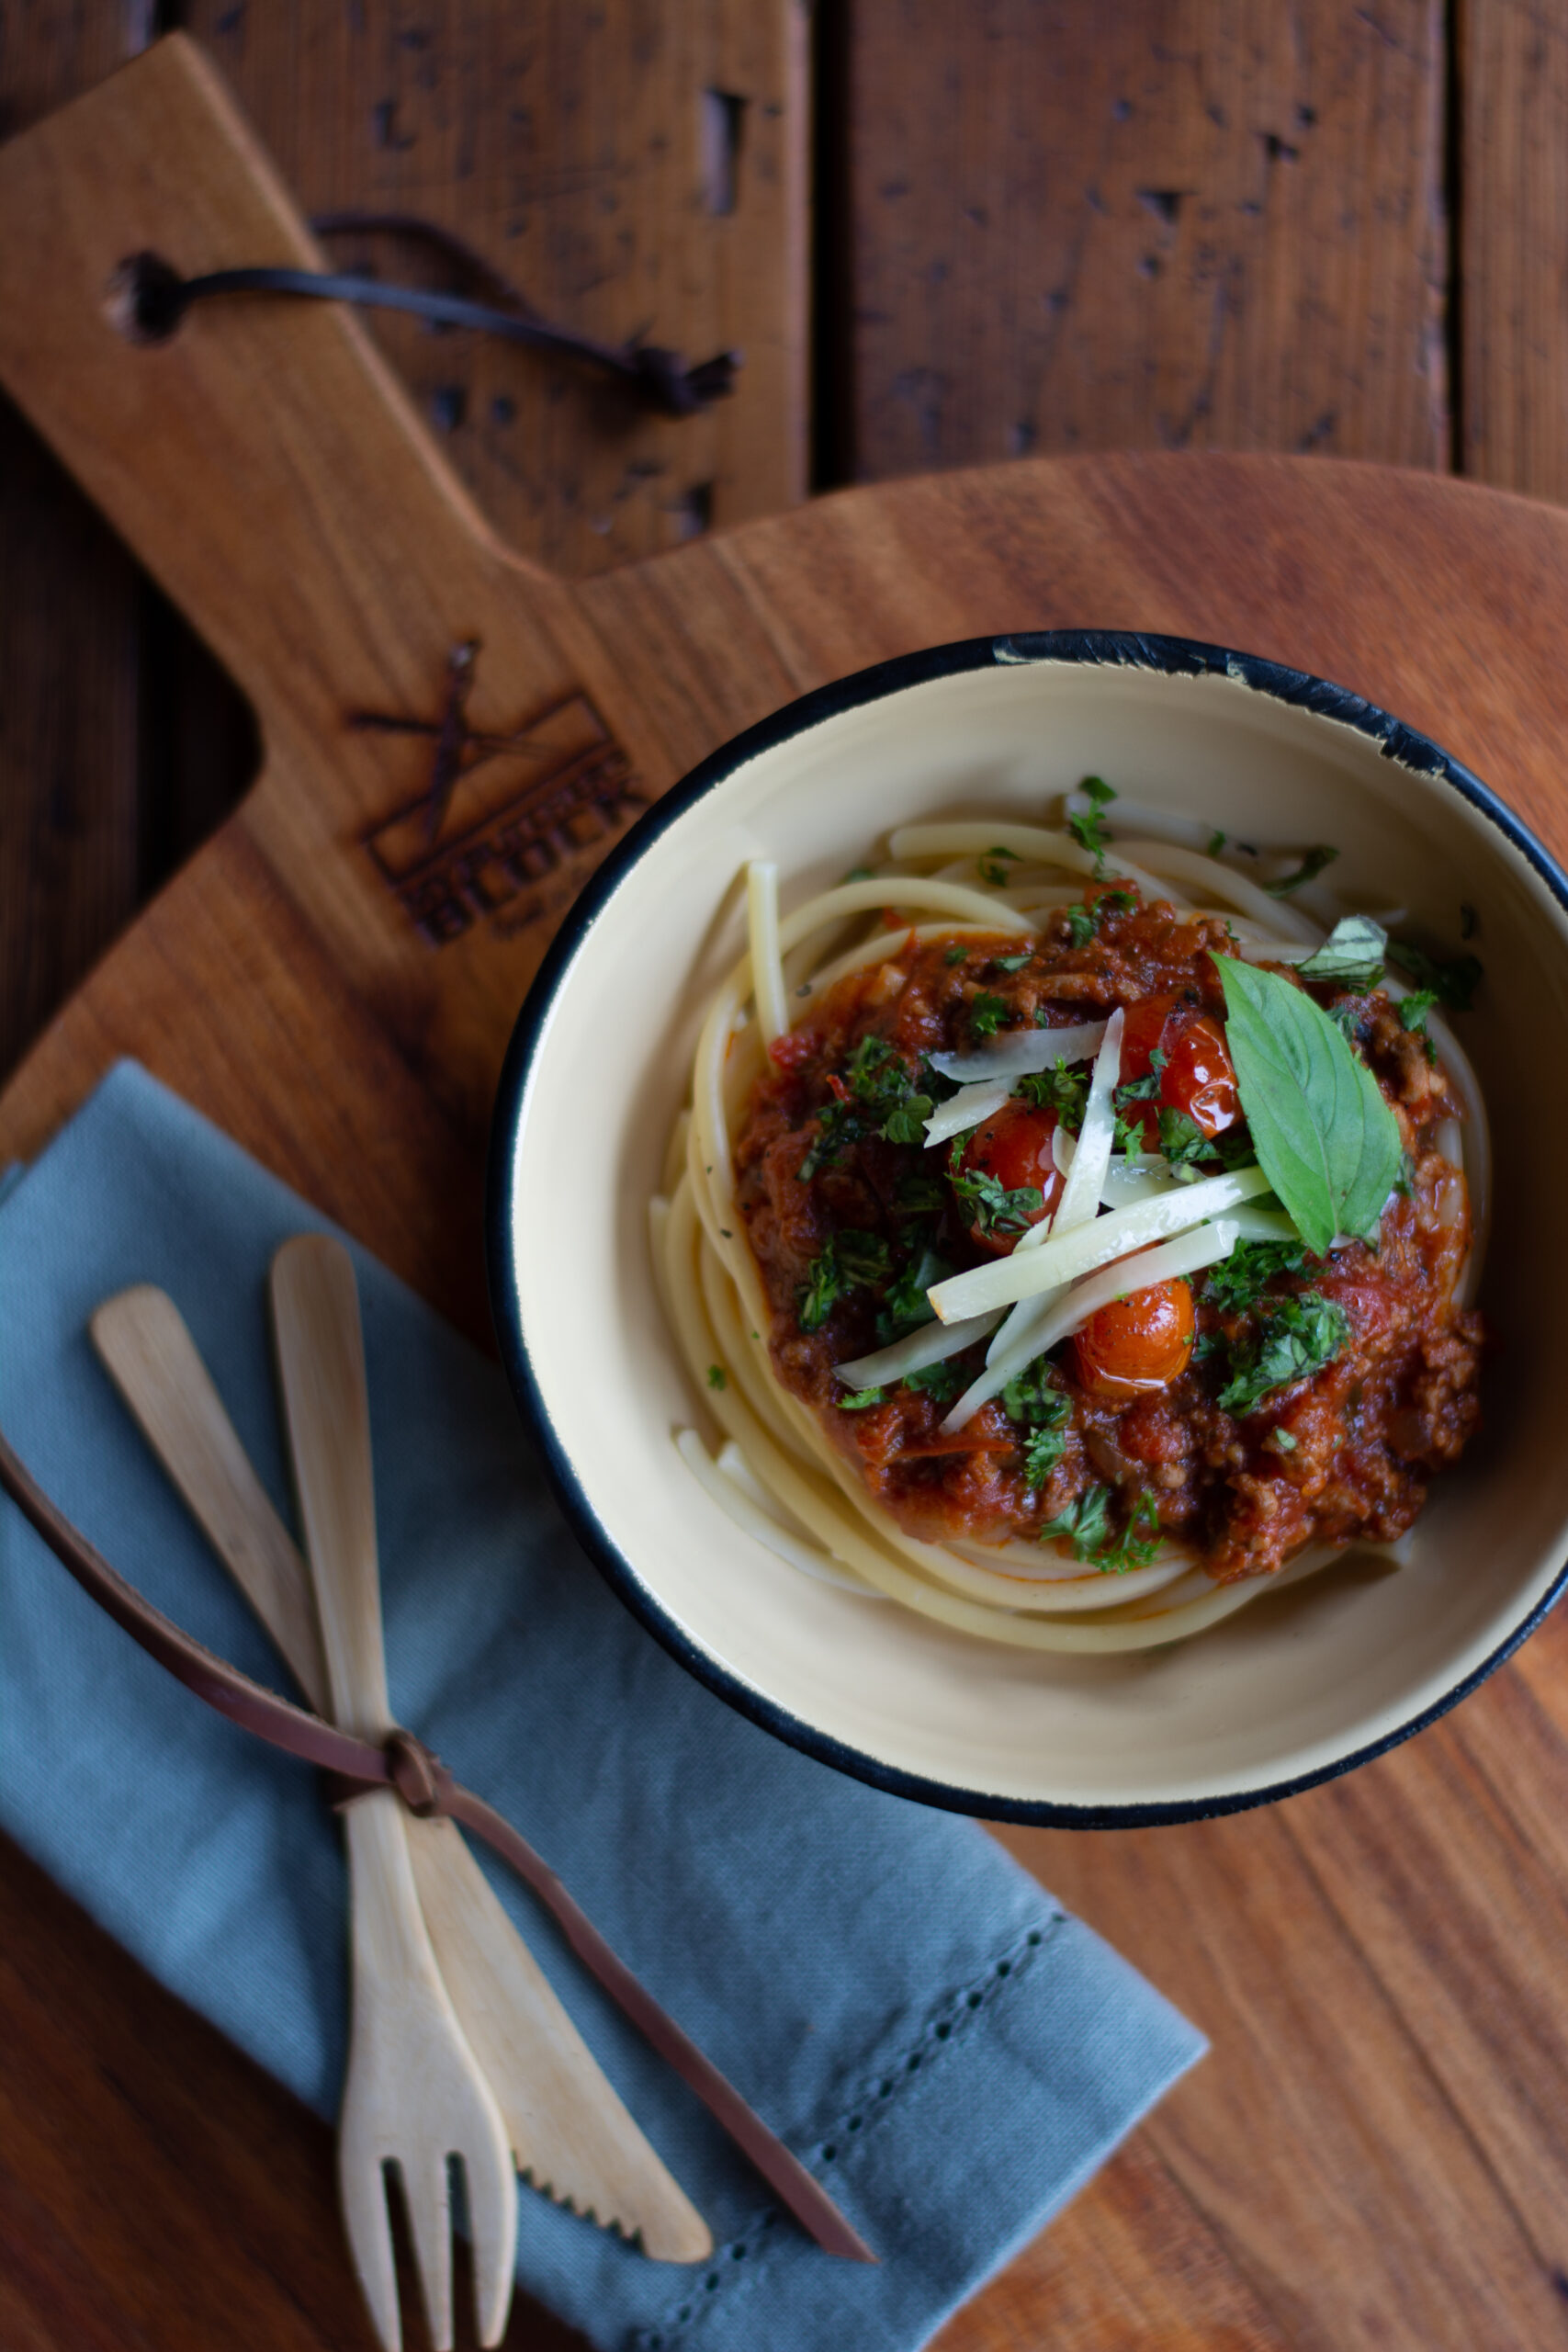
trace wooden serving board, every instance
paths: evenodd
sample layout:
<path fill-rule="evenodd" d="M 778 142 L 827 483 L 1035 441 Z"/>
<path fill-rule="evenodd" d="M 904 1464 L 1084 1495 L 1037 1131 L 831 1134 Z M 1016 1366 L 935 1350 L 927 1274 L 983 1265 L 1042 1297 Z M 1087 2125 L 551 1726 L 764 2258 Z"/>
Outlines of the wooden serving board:
<path fill-rule="evenodd" d="M 92 976 L 0 1098 L 0 1160 L 40 1148 L 118 1055 L 134 1054 L 479 1337 L 487 1332 L 479 1237 L 482 1145 L 491 1087 L 514 1012 L 561 909 L 637 811 L 723 739 L 807 687 L 908 648 L 964 635 L 1074 624 L 1180 632 L 1235 645 L 1346 682 L 1452 747 L 1568 854 L 1561 748 L 1568 732 L 1568 515 L 1430 477 L 1314 460 L 1153 458 L 1039 462 L 848 494 L 570 588 L 516 559 L 489 535 L 353 317 L 321 305 L 212 304 L 157 348 L 127 340 L 107 296 L 117 264 L 145 248 L 189 274 L 233 263 L 317 259 L 289 200 L 199 53 L 176 37 L 0 154 L 0 376 L 254 701 L 266 753 L 254 792 Z M 1568 2061 L 1561 2030 L 1568 1865 L 1568 1622 L 1559 1617 L 1459 1713 L 1380 1763 L 1280 1807 L 1208 1825 L 1101 1835 L 1008 1830 L 1007 1843 L 1201 2023 L 1215 2048 L 1066 2216 L 948 2328 L 946 2352 L 1050 2343 L 1077 2352 L 1544 2346 L 1568 2337 Z M 0 2340 L 29 2346 L 367 2344 L 337 2237 L 324 2133 L 6 1852 L 0 1957 Z M 426 813 L 454 649 L 476 644 L 462 770 L 430 833 Z M 520 2309 L 509 2342 L 538 2347 L 568 2340 L 547 2315 Z"/>

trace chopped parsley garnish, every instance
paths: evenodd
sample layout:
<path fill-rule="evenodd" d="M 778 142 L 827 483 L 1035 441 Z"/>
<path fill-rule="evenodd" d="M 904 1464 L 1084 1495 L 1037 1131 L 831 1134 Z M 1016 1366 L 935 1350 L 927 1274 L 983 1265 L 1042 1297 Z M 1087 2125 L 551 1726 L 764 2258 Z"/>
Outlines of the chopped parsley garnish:
<path fill-rule="evenodd" d="M 818 1112 L 819 1132 L 800 1164 L 799 1180 L 809 1182 L 820 1167 L 836 1164 L 847 1146 L 874 1133 L 899 1144 L 923 1142 L 923 1124 L 935 1107 L 929 1093 L 915 1091 L 908 1068 L 899 1055 L 880 1037 L 869 1035 L 860 1041 L 836 1086 L 835 1097 Z"/>
<path fill-rule="evenodd" d="M 909 1170 L 899 1174 L 896 1182 L 894 1200 L 895 1213 L 902 1215 L 921 1215 L 942 1211 L 947 1204 L 947 1195 L 939 1177 L 918 1170 Z"/>
<path fill-rule="evenodd" d="M 934 1106 L 930 1097 L 923 1094 L 909 1094 L 890 1112 L 879 1131 L 883 1137 L 894 1143 L 908 1144 L 924 1143 L 924 1123 L 931 1116 Z"/>
<path fill-rule="evenodd" d="M 1133 1567 L 1149 1565 L 1159 1546 L 1158 1502 L 1146 1489 L 1138 1496 L 1122 1530 L 1113 1531 L 1110 1522 L 1111 1489 L 1101 1485 L 1092 1485 L 1063 1512 L 1041 1527 L 1040 1541 L 1065 1540 L 1070 1544 L 1073 1555 L 1100 1568 L 1103 1573 L 1122 1573 Z"/>
<path fill-rule="evenodd" d="M 858 1042 L 843 1074 L 855 1097 L 878 1109 L 891 1088 L 897 1100 L 908 1085 L 908 1074 L 900 1058 L 883 1038 L 869 1034 Z"/>
<path fill-rule="evenodd" d="M 1431 989 L 1411 990 L 1400 1002 L 1397 1008 L 1402 1026 L 1405 1031 L 1421 1035 L 1428 1061 L 1435 1064 L 1437 1057 L 1436 1043 L 1427 1033 L 1427 1022 L 1429 1012 L 1439 1001 L 1438 992 Z"/>
<path fill-rule="evenodd" d="M 995 1035 L 1009 1009 L 1005 998 L 982 990 L 974 998 L 969 1008 L 972 1031 L 976 1037 L 986 1038 Z"/>
<path fill-rule="evenodd" d="M 840 878 L 840 887 L 856 882 L 873 878 L 874 870 L 871 866 L 863 865 L 852 867 L 845 872 Z"/>
<path fill-rule="evenodd" d="M 1054 1069 L 1045 1071 L 1026 1073 L 1018 1080 L 1013 1091 L 1033 1108 L 1054 1110 L 1061 1125 L 1075 1134 L 1081 1128 L 1090 1081 L 1088 1070 L 1069 1071 L 1064 1058 L 1059 1056 Z"/>
<path fill-rule="evenodd" d="M 709 1365 L 706 1376 L 709 1388 L 717 1391 L 724 1391 L 728 1385 L 728 1375 L 723 1366 L 716 1363 Z"/>
<path fill-rule="evenodd" d="M 1319 844 L 1305 850 L 1297 870 L 1264 886 L 1270 896 L 1285 897 L 1314 879 L 1337 859 L 1339 854 L 1337 849 L 1328 845 Z"/>
<path fill-rule="evenodd" d="M 1069 944 L 1075 947 L 1086 945 L 1097 935 L 1102 917 L 1110 913 L 1133 910 L 1136 903 L 1135 894 L 1129 890 L 1107 889 L 1100 893 L 1091 904 L 1072 904 L 1060 910 L 1066 921 Z"/>
<path fill-rule="evenodd" d="M 1010 863 L 1019 862 L 1019 854 L 1004 847 L 994 846 L 977 859 L 977 871 L 981 879 L 992 887 L 1005 887 L 1009 879 L 1007 867 Z"/>
<path fill-rule="evenodd" d="M 1157 1114 L 1160 1148 L 1173 1174 L 1182 1181 L 1195 1181 L 1200 1171 L 1197 1163 L 1216 1159 L 1220 1157 L 1215 1142 L 1207 1136 L 1190 1114 L 1179 1108 L 1162 1104 Z"/>
<path fill-rule="evenodd" d="M 1033 953 L 1032 949 L 1014 955 L 998 956 L 992 959 L 993 968 L 1001 972 L 1014 973 L 1023 968 L 1032 961 Z"/>
<path fill-rule="evenodd" d="M 1169 1058 L 1157 1045 L 1151 1052 L 1149 1071 L 1144 1078 L 1127 1082 L 1115 1090 L 1113 1102 L 1119 1108 L 1128 1103 L 1157 1099 L 1161 1079 Z"/>
<path fill-rule="evenodd" d="M 1024 1426 L 1019 1446 L 1024 1460 L 1025 1483 L 1032 1489 L 1044 1485 L 1065 1453 L 1072 1408 L 1068 1397 L 1052 1385 L 1049 1360 L 1042 1356 L 1005 1385 L 999 1400 L 1010 1419 Z"/>
<path fill-rule="evenodd" d="M 1387 936 L 1382 926 L 1369 917 L 1358 914 L 1339 921 L 1321 947 L 1296 967 L 1301 977 L 1310 981 L 1337 982 L 1345 987 L 1363 990 L 1375 988 L 1382 978 Z"/>
<path fill-rule="evenodd" d="M 1066 1449 L 1066 1430 L 1042 1427 L 1030 1430 L 1021 1443 L 1026 1485 L 1033 1490 L 1045 1484 L 1059 1463 Z M 1070 1417 L 1070 1408 L 1063 1415 L 1064 1422 Z"/>
<path fill-rule="evenodd" d="M 877 1328 L 879 1340 L 884 1346 L 934 1319 L 934 1312 L 926 1295 L 930 1288 L 951 1274 L 953 1269 L 929 1246 L 920 1249 L 886 1289 Z"/>
<path fill-rule="evenodd" d="M 1104 872 L 1105 852 L 1110 843 L 1110 836 L 1102 813 L 1105 807 L 1118 796 L 1100 777 L 1091 775 L 1084 778 L 1081 790 L 1091 805 L 1087 811 L 1070 813 L 1066 820 L 1067 829 L 1079 846 L 1095 856 L 1097 876 Z"/>
<path fill-rule="evenodd" d="M 799 1293 L 797 1317 L 801 1329 L 811 1332 L 821 1328 L 836 1302 L 856 1289 L 873 1286 L 886 1280 L 889 1271 L 888 1244 L 879 1236 L 850 1227 L 832 1235 L 810 1266 L 807 1283 Z"/>
<path fill-rule="evenodd" d="M 1276 1426 L 1270 1432 L 1266 1442 L 1275 1451 L 1284 1454 L 1292 1453 L 1297 1450 L 1299 1442 L 1292 1434 L 1281 1426 Z"/>
<path fill-rule="evenodd" d="M 1405 1198 L 1413 1198 L 1415 1190 L 1415 1167 L 1411 1156 L 1407 1151 L 1403 1153 L 1401 1169 L 1393 1182 L 1393 1191 Z"/>
<path fill-rule="evenodd" d="M 903 1385 L 907 1389 L 930 1395 L 934 1403 L 950 1404 L 967 1384 L 968 1375 L 954 1360 L 950 1359 L 920 1368 L 905 1375 Z"/>
<path fill-rule="evenodd" d="M 945 951 L 944 963 L 951 967 L 963 963 L 966 960 L 970 951 L 966 946 L 955 945 Z"/>
<path fill-rule="evenodd" d="M 884 1388 L 877 1386 L 855 1392 L 850 1395 L 840 1395 L 835 1401 L 842 1411 L 862 1411 L 886 1402 L 886 1393 Z"/>
<path fill-rule="evenodd" d="M 1343 1306 L 1310 1290 L 1258 1304 L 1264 1327 L 1254 1347 L 1231 1351 L 1232 1377 L 1218 1396 L 1221 1409 L 1239 1418 L 1250 1413 L 1275 1390 L 1316 1374 L 1337 1355 L 1350 1337 L 1350 1320 Z"/>
<path fill-rule="evenodd" d="M 1103 1485 L 1094 1484 L 1057 1516 L 1043 1523 L 1038 1534 L 1041 1541 L 1069 1540 L 1075 1558 L 1088 1560 L 1110 1539 L 1108 1510 L 1111 1491 Z"/>
<path fill-rule="evenodd" d="M 1029 1186 L 1008 1190 L 989 1171 L 965 1170 L 962 1163 L 965 1145 L 964 1137 L 955 1137 L 949 1160 L 949 1181 L 953 1193 L 971 1210 L 971 1220 L 981 1234 L 1021 1234 L 1040 1216 L 1043 1206 L 1043 1196 L 1040 1187 Z"/>
<path fill-rule="evenodd" d="M 1222 1313 L 1238 1316 L 1251 1311 L 1274 1277 L 1303 1271 L 1307 1254 L 1302 1246 L 1289 1242 L 1242 1241 L 1233 1250 L 1230 1256 L 1209 1270 L 1203 1287 L 1204 1300 Z"/>
<path fill-rule="evenodd" d="M 1454 1011 L 1467 1012 L 1472 1009 L 1475 991 L 1484 975 L 1478 958 L 1469 955 L 1450 958 L 1438 958 L 1408 943 L 1390 940 L 1387 957 L 1422 989 L 1431 991 L 1436 1001 Z"/>
<path fill-rule="evenodd" d="M 1328 1016 L 1349 1045 L 1354 1046 L 1363 1042 L 1363 1032 L 1367 1025 L 1367 1007 L 1354 997 L 1346 997 L 1329 1008 Z"/>
<path fill-rule="evenodd" d="M 1212 832 L 1208 847 L 1208 854 L 1211 857 L 1217 858 L 1227 844 L 1229 837 L 1225 831 L 1217 828 Z"/>

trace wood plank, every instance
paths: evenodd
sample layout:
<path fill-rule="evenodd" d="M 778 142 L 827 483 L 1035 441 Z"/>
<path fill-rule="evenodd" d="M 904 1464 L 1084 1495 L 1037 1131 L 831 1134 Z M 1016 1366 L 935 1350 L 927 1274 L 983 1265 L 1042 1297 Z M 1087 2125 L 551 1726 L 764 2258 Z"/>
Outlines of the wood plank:
<path fill-rule="evenodd" d="M 637 410 L 593 379 L 479 336 L 375 316 L 374 331 L 481 507 L 513 546 L 573 576 L 678 545 L 704 529 L 785 508 L 804 495 L 808 109 L 805 13 L 791 0 L 712 0 L 702 9 L 637 0 L 520 11 L 463 0 L 413 11 L 390 0 L 353 8 L 236 9 L 226 0 L 196 0 L 181 20 L 211 51 L 308 215 L 346 208 L 412 212 L 457 232 L 552 320 L 613 343 L 638 334 L 699 361 L 733 346 L 746 356 L 734 396 L 701 417 L 668 421 Z M 333 240 L 333 258 L 417 279 L 429 268 L 408 245 Z"/>
<path fill-rule="evenodd" d="M 320 2120 L 138 1967 L 10 1842 L 0 1838 L 0 2005 L 7 2022 L 0 2086 L 0 2340 L 13 2352 L 162 2352 L 220 2345 L 246 2352 L 342 2352 L 373 2344 L 340 2236 L 332 2134 Z M 506 2342 L 519 2352 L 581 2352 L 583 2339 L 525 2298 L 518 2300 Z M 416 2321 L 410 2345 L 427 2341 Z"/>
<path fill-rule="evenodd" d="M 1510 2199 L 1436 2074 L 1433 2043 L 1416 2033 L 1302 1849 L 1295 1823 L 1332 1806 L 1333 1792 L 1321 1792 L 1261 1815 L 1098 1840 L 1047 1831 L 1004 1830 L 1004 1842 L 1164 1987 L 1212 2037 L 1212 2059 L 1175 2092 L 1147 2127 L 1152 2144 L 1219 2235 L 1290 2343 L 1315 2346 L 1370 2341 L 1464 2351 L 1487 2341 L 1546 2343 L 1561 2319 L 1552 2282 Z M 1461 1873 L 1446 1858 L 1430 1894 L 1453 1898 Z M 1358 1775 L 1365 1804 L 1376 1807 L 1384 1765 Z M 1556 2135 L 1535 2121 L 1535 2145 Z"/>
<path fill-rule="evenodd" d="M 958 12 L 931 0 L 885 0 L 854 13 L 846 68 L 852 138 L 848 158 L 852 427 L 846 468 L 859 480 L 1023 454 L 1147 447 L 1316 450 L 1429 467 L 1447 464 L 1449 434 L 1444 342 L 1444 13 L 1438 0 L 1382 0 L 1372 9 L 1332 0 L 1237 0 L 1219 12 L 1199 0 L 1157 0 L 1099 8 L 1092 26 L 1065 0 L 993 0 Z"/>
<path fill-rule="evenodd" d="M 7 589 L 0 606 L 0 673 L 6 680 L 0 721 L 0 1071 L 8 1071 L 65 994 L 83 978 L 141 903 L 139 722 L 141 595 L 136 569 L 99 516 L 9 401 L 0 401 L 0 571 Z"/>
<path fill-rule="evenodd" d="M 649 790 L 789 692 L 926 640 L 1093 617 L 1243 643 L 1346 681 L 1453 743 L 1562 849 L 1568 821 L 1553 751 L 1568 725 L 1558 617 L 1568 596 L 1568 517 L 1454 482 L 1326 462 L 1163 457 L 1041 461 L 855 492 L 564 590 L 499 551 L 425 447 L 364 335 L 341 319 L 212 320 L 141 373 L 116 366 L 80 288 L 102 285 L 104 220 L 192 237 L 188 187 L 204 188 L 203 220 L 294 239 L 292 217 L 205 76 L 176 46 L 136 71 L 154 97 L 155 141 L 107 97 L 62 133 L 80 163 L 0 156 L 0 183 L 28 169 L 68 192 L 48 209 L 54 254 L 0 250 L 1 316 L 48 322 L 48 337 L 0 328 L 4 366 L 260 697 L 271 762 L 260 790 L 79 994 L 0 1103 L 5 1148 L 36 1148 L 116 1052 L 130 1048 L 470 1326 L 481 1313 L 472 1235 L 483 1080 L 553 915 L 611 834 L 586 845 L 525 938 L 495 907 L 440 948 L 402 918 L 368 848 L 429 770 L 402 740 L 346 726 L 372 694 L 415 716 L 466 629 L 505 656 L 504 690 L 475 686 L 475 723 L 510 724 L 549 697 L 589 695 Z M 1564 1718 L 1545 1645 L 1417 1747 L 1275 1811 L 1156 1834 L 1010 1837 L 1045 1879 L 1191 2009 L 1216 2049 L 1045 2243 L 951 2325 L 947 2352 L 992 2352 L 1038 2339 L 1059 2301 L 1078 2344 L 1422 2347 L 1556 2341 L 1564 2110 L 1551 1994 L 1564 1881 L 1558 1835 L 1534 1826 L 1561 1788 Z M 103 2103 L 130 2173 L 139 2141 L 112 2109 L 115 2086 L 85 2071 L 60 2098 L 27 2095 L 42 2150 L 10 2183 L 47 2182 L 39 2230 L 76 2221 L 73 2154 Z M 174 2212 L 166 2243 L 189 2244 L 210 2211 L 204 2126 L 155 2105 L 139 2126 Z M 62 2005 L 107 1996 L 115 1963 L 59 1918 L 39 1963 Z M 263 2344 L 290 2341 L 271 2301 L 246 2298 L 248 2244 L 212 2255 Z M 164 2280 L 154 2244 L 120 2298 L 128 2335 Z M 152 399 L 196 424 L 173 459 L 141 425 Z M 30 2331 L 73 2257 L 62 2242 L 23 2313 Z M 111 2333 L 119 2293 L 106 2261 L 92 2324 Z M 161 2339 L 177 2352 L 204 2339 L 176 2313 Z"/>
<path fill-rule="evenodd" d="M 1138 2132 L 1077 2199 L 935 2339 L 936 2352 L 1028 2352 L 1047 2340 L 1052 2352 L 1286 2352 L 1294 2338 L 1282 2333 L 1210 2220 L 1189 2198 L 1145 2129 Z"/>
<path fill-rule="evenodd" d="M 1568 157 L 1561 130 L 1568 102 L 1568 22 L 1544 0 L 1455 0 L 1458 60 L 1461 382 L 1459 406 L 1463 471 L 1497 486 L 1559 501 L 1568 499 L 1568 416 L 1562 392 L 1568 368 Z"/>
<path fill-rule="evenodd" d="M 1415 2347 L 1552 2340 L 1560 2307 L 1545 2265 L 1563 2157 L 1554 2060 L 1532 2093 L 1533 2052 L 1550 2045 L 1551 1863 L 1507 1877 L 1552 1790 L 1548 1722 L 1499 1797 L 1497 1774 L 1517 1744 L 1506 1680 L 1405 1754 L 1276 1812 L 1129 1838 L 1009 1833 L 1034 1868 L 1190 2009 L 1215 2040 L 1214 2056 L 1172 2096 L 1129 2157 L 947 2332 L 952 2347 L 1002 2352 L 1063 2301 L 1080 2342 L 1325 2346 L 1371 2339 Z M 1014 468 L 859 493 L 583 586 L 580 605 L 622 653 L 661 758 L 753 717 L 791 685 L 895 650 L 921 620 L 927 636 L 1097 609 L 1222 636 L 1273 630 L 1266 648 L 1329 668 L 1445 733 L 1562 839 L 1568 828 L 1544 750 L 1568 722 L 1568 693 L 1549 648 L 1568 578 L 1568 533 L 1554 514 L 1462 488 L 1324 464 L 1134 458 Z M 290 893 L 253 845 L 244 816 L 188 882 L 211 930 L 189 934 L 179 892 L 155 932 L 141 925 L 7 1098 L 6 1117 L 52 1124 L 109 1048 L 146 1021 L 157 1064 L 437 1297 L 451 1276 L 446 1253 L 430 1249 L 462 1156 L 370 1177 L 344 1170 L 375 1123 L 401 1136 L 418 1080 L 395 1050 L 366 1064 L 356 1039 L 323 1106 L 324 1076 L 299 1091 L 264 1077 L 299 1016 L 284 1014 L 308 922 L 276 934 L 296 944 L 231 971 L 216 943 L 228 931 L 276 933 L 271 893 Z M 1485 629 L 1407 611 L 1401 584 L 1463 545 L 1490 586 Z M 1424 1883 L 1380 1890 L 1385 1840 L 1407 1836 Z M 186 955 L 209 975 L 199 1027 L 174 1014 Z M 314 1008 L 342 995 L 330 957 L 318 952 L 297 978 Z M 241 1067 L 224 1054 L 243 993 L 263 1041 Z M 395 989 L 355 1014 L 395 1033 L 401 1015 Z M 320 1013 L 323 1071 L 346 1012 Z M 242 881 L 247 912 L 235 927 L 223 919 Z"/>
<path fill-rule="evenodd" d="M 0 1072 L 8 1071 L 45 1020 L 132 914 L 141 897 L 138 830 L 139 593 L 136 571 L 104 524 L 8 401 L 0 401 L 0 568 L 6 588 L 0 608 L 0 673 L 6 680 L 0 725 Z M 122 13 L 111 5 L 82 7 L 67 0 L 42 0 L 7 20 L 0 62 L 0 135 L 18 133 L 113 69 L 126 55 Z M 62 648 L 70 646 L 71 687 L 62 691 Z"/>

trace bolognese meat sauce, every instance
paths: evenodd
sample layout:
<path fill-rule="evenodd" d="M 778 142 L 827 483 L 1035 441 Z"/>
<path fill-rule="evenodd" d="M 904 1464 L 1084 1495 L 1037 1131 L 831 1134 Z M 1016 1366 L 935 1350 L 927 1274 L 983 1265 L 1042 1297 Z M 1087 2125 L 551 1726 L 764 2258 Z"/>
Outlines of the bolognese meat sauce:
<path fill-rule="evenodd" d="M 1042 935 L 919 939 L 890 930 L 886 958 L 843 977 L 778 1046 L 749 1107 L 737 1145 L 738 1200 L 772 1309 L 771 1356 L 780 1381 L 814 1409 L 877 1500 L 910 1535 L 935 1542 L 1044 1538 L 1103 1566 L 1127 1566 L 1164 1535 L 1187 1543 L 1222 1582 L 1273 1572 L 1307 1542 L 1391 1541 L 1413 1522 L 1433 1471 L 1456 1458 L 1476 1425 L 1481 1320 L 1451 1299 L 1471 1238 L 1462 1180 L 1438 1148 L 1438 1131 L 1461 1111 L 1426 1046 L 1384 996 L 1323 984 L 1310 992 L 1358 1045 L 1397 1122 L 1407 1158 L 1374 1242 L 1339 1241 L 1322 1257 L 1286 1242 L 1247 1242 L 1207 1272 L 1118 1298 L 953 1432 L 942 1427 L 953 1401 L 982 1368 L 986 1342 L 871 1392 L 847 1392 L 834 1371 L 930 1320 L 925 1291 L 946 1275 L 1007 1254 L 1056 1206 L 1063 1182 L 1059 1131 L 1077 1133 L 1089 1076 L 1059 1067 L 1019 1081 L 1001 1110 L 949 1146 L 926 1148 L 923 1121 L 951 1086 L 932 1070 L 931 1055 L 975 1052 L 998 1035 L 1126 1013 L 1115 1109 L 1122 1146 L 1206 1174 L 1253 1157 L 1225 1035 L 1225 1000 L 1213 959 L 1235 952 L 1225 924 L 1110 883 L 1044 919 Z"/>

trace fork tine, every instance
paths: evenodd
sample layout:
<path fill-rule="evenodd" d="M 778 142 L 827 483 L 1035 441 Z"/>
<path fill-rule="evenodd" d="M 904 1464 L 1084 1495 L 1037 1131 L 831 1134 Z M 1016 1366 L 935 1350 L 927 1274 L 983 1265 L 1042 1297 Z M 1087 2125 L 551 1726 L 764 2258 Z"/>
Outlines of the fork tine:
<path fill-rule="evenodd" d="M 364 2298 L 385 2352 L 401 2352 L 402 2343 L 397 2282 L 384 2175 L 379 2165 L 366 2162 L 360 2153 L 340 2140 L 339 2182 L 342 2209 L 353 2259 Z"/>
<path fill-rule="evenodd" d="M 400 2164 L 406 2207 L 419 2278 L 434 2352 L 453 2352 L 451 2213 L 449 2163 L 446 2154 L 422 2149 Z"/>
<path fill-rule="evenodd" d="M 474 2302 L 479 2343 L 487 2349 L 499 2345 L 505 2332 L 513 2282 L 519 2202 L 515 2178 L 510 2162 L 503 2168 L 463 2159 L 466 2198 L 472 2246 Z"/>

